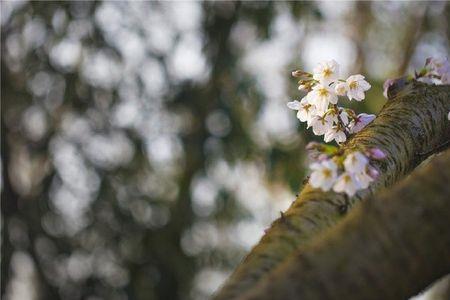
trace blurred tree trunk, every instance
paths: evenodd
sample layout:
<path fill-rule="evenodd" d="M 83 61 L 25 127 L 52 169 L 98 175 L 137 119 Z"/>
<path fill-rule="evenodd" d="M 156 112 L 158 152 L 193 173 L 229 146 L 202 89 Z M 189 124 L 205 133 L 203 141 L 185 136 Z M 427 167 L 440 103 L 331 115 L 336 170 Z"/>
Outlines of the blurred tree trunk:
<path fill-rule="evenodd" d="M 372 6 L 372 2 L 358 1 L 354 3 L 354 8 L 348 16 L 347 19 L 349 21 L 347 25 L 349 34 L 355 45 L 356 51 L 356 56 L 353 67 L 353 71 L 356 73 L 365 74 L 367 73 L 365 67 L 367 49 L 366 51 L 365 47 L 368 31 L 370 25 L 373 21 Z"/>
<path fill-rule="evenodd" d="M 385 105 L 379 115 L 370 125 L 350 139 L 344 146 L 345 151 L 350 151 L 354 146 L 371 147 L 380 147 L 388 156 L 384 161 L 375 163 L 380 170 L 380 176 L 369 189 L 358 193 L 353 198 L 348 198 L 343 195 L 332 192 L 323 192 L 307 185 L 289 209 L 277 220 L 271 226 L 261 240 L 239 266 L 216 296 L 216 299 L 229 299 L 236 298 L 255 285 L 260 279 L 301 246 L 305 245 L 314 237 L 340 220 L 350 206 L 383 188 L 390 186 L 407 174 L 428 156 L 441 146 L 450 140 L 450 123 L 447 119 L 447 114 L 450 109 L 450 86 L 428 86 L 423 84 L 415 83 Z"/>
<path fill-rule="evenodd" d="M 398 67 L 396 71 L 396 76 L 401 76 L 407 73 L 408 66 L 410 65 L 411 59 L 415 51 L 416 47 L 424 32 L 425 20 L 427 16 L 428 10 L 428 4 L 423 5 L 423 3 L 421 3 L 411 12 L 411 16 L 404 34 L 403 37 L 403 41 L 398 44 L 403 46 L 400 52 L 402 56 L 399 62 Z"/>
<path fill-rule="evenodd" d="M 412 175 L 392 188 L 366 201 L 352 211 L 346 219 L 324 234 L 303 250 L 292 255 L 242 299 L 406 299 L 418 293 L 432 282 L 440 278 L 450 270 L 450 184 L 450 149 L 443 154 L 432 159 L 428 165 L 412 173 Z"/>

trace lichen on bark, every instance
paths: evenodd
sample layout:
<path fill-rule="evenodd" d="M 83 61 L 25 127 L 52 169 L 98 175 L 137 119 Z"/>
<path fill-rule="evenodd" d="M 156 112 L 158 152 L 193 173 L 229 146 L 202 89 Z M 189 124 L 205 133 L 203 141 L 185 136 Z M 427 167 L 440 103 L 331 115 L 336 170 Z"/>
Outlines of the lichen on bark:
<path fill-rule="evenodd" d="M 215 296 L 215 300 L 236 298 L 254 285 L 285 258 L 299 247 L 303 247 L 315 236 L 341 219 L 345 211 L 357 202 L 362 200 L 383 188 L 390 186 L 407 174 L 436 149 L 450 140 L 450 123 L 447 119 L 447 114 L 450 110 L 450 86 L 429 86 L 415 81 L 407 93 L 402 93 L 387 102 L 375 120 L 364 129 L 348 140 L 343 147 L 346 151 L 351 151 L 356 147 L 378 147 L 386 153 L 387 157 L 384 161 L 374 162 L 375 166 L 380 169 L 380 176 L 369 188 L 358 193 L 353 197 L 347 199 L 344 195 L 331 192 L 323 192 L 307 184 L 289 209 L 277 220 L 273 222 L 260 241 L 251 251 Z"/>

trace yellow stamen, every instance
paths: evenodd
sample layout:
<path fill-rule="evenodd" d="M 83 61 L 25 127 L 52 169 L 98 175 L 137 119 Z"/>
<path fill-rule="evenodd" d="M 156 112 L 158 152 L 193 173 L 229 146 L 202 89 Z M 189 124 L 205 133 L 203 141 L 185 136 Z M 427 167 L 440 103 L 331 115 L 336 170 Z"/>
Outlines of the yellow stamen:
<path fill-rule="evenodd" d="M 343 178 L 346 183 L 350 182 L 351 180 L 350 176 L 349 175 L 345 175 L 344 178 Z"/>
<path fill-rule="evenodd" d="M 331 177 L 332 173 L 329 169 L 324 169 L 323 172 L 324 177 L 329 178 Z"/>
<path fill-rule="evenodd" d="M 318 94 L 319 92 L 319 96 L 324 97 L 328 96 L 329 93 L 327 89 L 325 88 L 321 88 L 320 90 L 319 88 Z"/>
<path fill-rule="evenodd" d="M 359 86 L 358 85 L 357 81 L 353 81 L 349 84 L 349 88 L 351 89 L 355 89 Z"/>

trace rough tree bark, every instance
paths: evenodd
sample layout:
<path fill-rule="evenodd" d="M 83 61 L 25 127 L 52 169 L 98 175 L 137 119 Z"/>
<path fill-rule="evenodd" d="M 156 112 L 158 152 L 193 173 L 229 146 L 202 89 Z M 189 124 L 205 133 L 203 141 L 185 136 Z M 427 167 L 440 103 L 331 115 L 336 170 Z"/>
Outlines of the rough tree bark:
<path fill-rule="evenodd" d="M 241 295 L 255 284 L 269 271 L 300 246 L 306 245 L 309 240 L 325 229 L 335 224 L 353 204 L 373 194 L 382 188 L 390 186 L 408 173 L 443 144 L 448 143 L 450 139 L 450 123 L 447 119 L 447 114 L 450 109 L 450 86 L 429 86 L 416 82 L 387 102 L 376 119 L 363 130 L 350 139 L 343 147 L 349 151 L 356 146 L 369 147 L 379 147 L 387 154 L 388 158 L 375 164 L 380 170 L 381 176 L 373 183 L 369 189 L 359 192 L 353 198 L 347 198 L 343 195 L 332 192 L 323 192 L 313 188 L 307 184 L 290 208 L 276 220 L 266 232 L 262 239 L 251 251 L 216 295 L 215 299 L 232 299 Z"/>
<path fill-rule="evenodd" d="M 356 299 L 383 299 L 390 300 L 406 299 L 415 295 L 432 282 L 450 272 L 450 149 L 443 154 L 436 156 L 424 167 L 412 173 L 410 177 L 358 206 L 341 222 L 313 241 L 309 246 L 289 257 L 246 295 L 240 298 L 246 300 L 257 299 L 261 300 L 270 299 Z"/>

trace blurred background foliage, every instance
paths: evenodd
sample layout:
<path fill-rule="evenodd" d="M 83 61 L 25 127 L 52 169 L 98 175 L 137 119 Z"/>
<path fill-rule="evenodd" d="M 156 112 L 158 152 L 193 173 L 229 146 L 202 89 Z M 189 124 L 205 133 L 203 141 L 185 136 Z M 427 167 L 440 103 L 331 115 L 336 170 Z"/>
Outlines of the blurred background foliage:
<path fill-rule="evenodd" d="M 365 102 L 350 105 L 359 112 L 377 112 L 385 102 L 381 90 L 383 80 L 422 66 L 426 57 L 448 54 L 450 9 L 447 2 L 82 2 L 45 2 L 1 1 L 1 155 L 2 183 L 1 296 L 9 299 L 205 299 L 216 289 L 275 217 L 292 203 L 305 175 L 305 144 L 314 138 L 285 106 L 288 101 L 301 97 L 289 72 L 298 68 L 309 70 L 320 60 L 333 58 L 341 63 L 342 77 L 355 73 L 364 73 L 373 86 Z"/>

